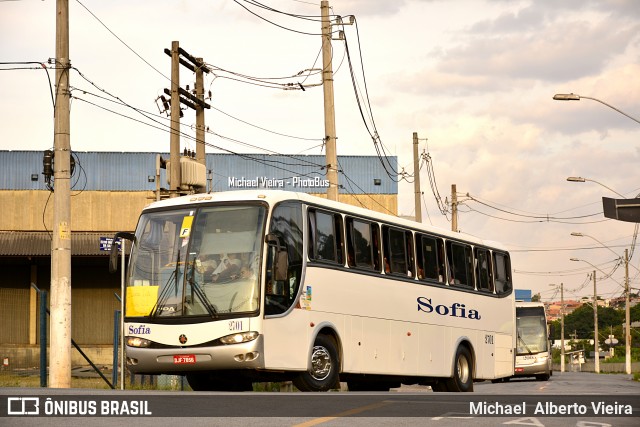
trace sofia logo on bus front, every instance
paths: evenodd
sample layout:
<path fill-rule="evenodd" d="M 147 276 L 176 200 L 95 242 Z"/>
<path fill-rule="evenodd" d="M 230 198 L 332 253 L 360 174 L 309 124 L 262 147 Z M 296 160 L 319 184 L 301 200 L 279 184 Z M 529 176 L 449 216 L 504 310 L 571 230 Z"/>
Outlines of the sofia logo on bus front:
<path fill-rule="evenodd" d="M 478 311 L 474 309 L 467 309 L 465 305 L 466 304 L 454 303 L 449 306 L 442 304 L 434 305 L 431 299 L 426 297 L 417 297 L 417 310 L 421 312 L 430 313 L 435 313 L 441 316 L 448 316 L 479 320 L 481 317 Z"/>
<path fill-rule="evenodd" d="M 131 325 L 130 324 L 128 330 L 130 335 L 149 335 L 151 332 L 150 327 L 146 326 L 145 324 L 142 324 L 137 326 Z"/>

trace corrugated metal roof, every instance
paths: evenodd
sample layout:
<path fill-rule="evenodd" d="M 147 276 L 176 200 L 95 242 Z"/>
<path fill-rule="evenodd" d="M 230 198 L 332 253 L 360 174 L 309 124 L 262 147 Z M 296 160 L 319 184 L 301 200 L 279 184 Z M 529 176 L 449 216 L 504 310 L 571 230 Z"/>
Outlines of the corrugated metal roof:
<path fill-rule="evenodd" d="M 51 234 L 47 232 L 5 231 L 0 231 L 0 256 L 51 256 Z M 102 233 L 98 232 L 71 232 L 71 256 L 88 256 L 103 255 L 108 256 L 109 252 L 105 250 L 101 250 L 101 238 L 113 238 L 113 232 Z"/>
<path fill-rule="evenodd" d="M 206 154 L 207 170 L 212 172 L 212 191 L 224 191 L 237 189 L 230 185 L 230 178 L 245 179 L 267 178 L 283 182 L 282 189 L 316 193 L 326 191 L 326 187 L 306 187 L 294 185 L 293 178 L 324 180 L 326 160 L 323 155 L 214 154 Z M 74 152 L 78 162 L 71 182 L 73 191 L 155 191 L 156 183 L 148 178 L 155 179 L 156 153 L 124 152 Z M 355 194 L 398 194 L 398 184 L 388 176 L 377 156 L 338 156 L 339 168 L 344 173 L 339 173 L 340 192 Z M 43 174 L 43 151 L 6 151 L 0 151 L 0 190 L 46 190 Z M 165 176 L 165 170 L 161 170 L 161 187 L 168 188 Z M 392 165 L 397 168 L 397 157 L 388 157 Z M 159 153 L 165 159 L 169 158 L 169 153 Z"/>

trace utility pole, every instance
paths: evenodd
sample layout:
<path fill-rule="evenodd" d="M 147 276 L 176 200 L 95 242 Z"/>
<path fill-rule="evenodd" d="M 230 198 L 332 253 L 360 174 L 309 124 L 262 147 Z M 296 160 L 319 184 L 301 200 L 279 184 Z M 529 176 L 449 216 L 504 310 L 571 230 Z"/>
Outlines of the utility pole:
<path fill-rule="evenodd" d="M 630 343 L 631 339 L 630 328 L 630 304 L 629 283 L 628 260 L 628 249 L 625 249 L 625 370 L 626 374 L 631 374 L 631 364 Z"/>
<path fill-rule="evenodd" d="M 414 168 L 414 179 L 415 201 L 415 221 L 420 223 L 422 222 L 421 203 L 421 193 L 420 182 L 419 167 L 418 144 L 418 136 L 417 132 L 413 132 L 413 146 Z"/>
<path fill-rule="evenodd" d="M 196 161 L 206 167 L 205 144 L 205 131 L 204 108 L 201 104 L 196 104 Z M 204 104 L 203 62 L 203 58 L 196 58 L 197 63 L 196 66 L 195 96 Z M 200 192 L 206 192 L 206 186 L 200 189 Z"/>
<path fill-rule="evenodd" d="M 457 189 L 456 184 L 452 184 L 451 188 L 452 220 L 452 231 L 457 232 L 458 230 L 457 203 L 458 205 L 457 198 Z"/>
<path fill-rule="evenodd" d="M 168 172 L 170 177 L 170 197 L 179 197 L 182 184 L 180 153 L 180 120 L 182 113 L 179 104 L 183 104 L 196 111 L 196 162 L 203 166 L 198 170 L 202 172 L 200 184 L 194 186 L 197 192 L 206 191 L 206 178 L 205 141 L 204 108 L 211 108 L 204 100 L 203 72 L 209 73 L 211 71 L 204 64 L 203 58 L 196 58 L 180 48 L 178 41 L 173 41 L 171 50 L 165 48 L 164 52 L 172 58 L 171 69 L 171 90 L 164 88 L 164 93 L 170 96 L 171 124 L 170 147 L 170 168 Z M 179 65 L 183 65 L 196 74 L 195 95 L 179 87 Z"/>
<path fill-rule="evenodd" d="M 337 156 L 336 143 L 335 109 L 334 98 L 331 43 L 331 24 L 329 14 L 329 5 L 327 0 L 321 0 L 322 49 L 323 65 L 322 79 L 323 83 L 324 105 L 325 136 L 326 148 L 326 175 L 329 182 L 329 186 L 327 190 L 327 199 L 338 201 L 338 195 Z"/>
<path fill-rule="evenodd" d="M 564 325 L 565 309 L 563 291 L 563 283 L 560 284 L 561 298 L 561 372 L 565 372 L 565 350 L 564 329 Z"/>
<path fill-rule="evenodd" d="M 596 279 L 596 272 L 594 269 L 593 274 L 594 296 L 594 338 L 595 360 L 595 372 L 598 373 L 600 372 L 599 357 L 599 346 L 598 323 L 598 304 L 597 300 Z"/>
<path fill-rule="evenodd" d="M 170 197 L 175 197 L 179 196 L 179 191 L 181 184 L 180 146 L 180 111 L 179 82 L 179 41 L 173 41 L 171 51 L 171 92 L 170 90 L 171 101 L 170 105 L 171 109 L 170 157 Z"/>
<path fill-rule="evenodd" d="M 56 88 L 54 116 L 54 217 L 51 256 L 50 347 L 49 386 L 53 388 L 70 388 L 71 384 L 71 228 L 70 201 L 70 114 L 69 71 L 70 67 L 69 50 L 69 13 L 68 0 L 56 0 Z"/>

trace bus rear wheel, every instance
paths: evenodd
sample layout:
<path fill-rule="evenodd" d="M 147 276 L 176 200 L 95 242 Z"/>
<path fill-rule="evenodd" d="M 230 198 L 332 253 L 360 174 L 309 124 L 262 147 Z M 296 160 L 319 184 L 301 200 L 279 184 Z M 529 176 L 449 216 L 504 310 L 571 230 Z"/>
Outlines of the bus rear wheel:
<path fill-rule="evenodd" d="M 473 359 L 470 352 L 466 346 L 459 346 L 456 352 L 453 378 L 451 378 L 445 381 L 447 391 L 454 392 L 473 392 Z"/>
<path fill-rule="evenodd" d="M 293 380 L 293 384 L 301 391 L 308 391 L 312 392 L 327 391 L 331 389 L 337 384 L 339 375 L 339 366 L 338 355 L 334 339 L 326 335 L 318 335 L 314 344 L 310 357 L 310 369 L 300 374 Z"/>

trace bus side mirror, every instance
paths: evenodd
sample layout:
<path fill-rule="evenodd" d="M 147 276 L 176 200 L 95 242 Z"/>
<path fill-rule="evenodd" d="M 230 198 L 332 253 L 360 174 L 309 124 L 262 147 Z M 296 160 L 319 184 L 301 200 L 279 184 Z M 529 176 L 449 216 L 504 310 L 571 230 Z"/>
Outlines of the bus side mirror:
<path fill-rule="evenodd" d="M 117 270 L 118 266 L 118 247 L 117 243 L 119 238 L 128 239 L 126 240 L 134 241 L 135 237 L 134 233 L 122 232 L 117 232 L 114 236 L 111 247 L 109 257 L 109 272 L 114 274 Z"/>
<path fill-rule="evenodd" d="M 276 235 L 271 233 L 266 236 L 265 241 L 268 243 L 275 242 L 276 248 L 275 258 L 273 267 L 274 273 L 274 281 L 283 281 L 287 280 L 288 276 L 288 252 L 285 246 L 280 244 L 280 239 Z"/>
<path fill-rule="evenodd" d="M 550 324 L 549 327 L 549 340 L 552 340 L 555 335 L 554 332 L 554 324 Z"/>
<path fill-rule="evenodd" d="M 277 249 L 276 258 L 275 269 L 275 281 L 283 281 L 287 280 L 288 272 L 288 254 L 286 249 Z"/>

